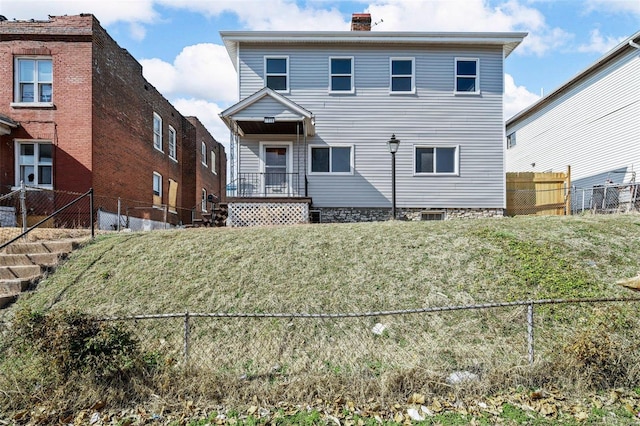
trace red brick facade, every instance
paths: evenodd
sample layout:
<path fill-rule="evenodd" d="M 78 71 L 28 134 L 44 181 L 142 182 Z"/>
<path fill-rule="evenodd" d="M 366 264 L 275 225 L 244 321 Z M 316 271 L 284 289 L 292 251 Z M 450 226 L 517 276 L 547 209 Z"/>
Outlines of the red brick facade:
<path fill-rule="evenodd" d="M 202 188 L 209 194 L 224 195 L 226 180 L 226 155 L 223 147 L 213 138 L 196 118 L 183 116 L 143 77 L 141 65 L 112 39 L 92 15 L 51 17 L 49 21 L 0 21 L 0 113 L 18 124 L 17 128 L 6 129 L 11 133 L 0 136 L 0 194 L 8 192 L 16 185 L 16 142 L 32 140 L 53 144 L 53 188 L 57 190 L 83 192 L 92 187 L 97 198 L 125 199 L 153 205 L 153 172 L 162 176 L 162 204 L 170 204 L 170 179 L 177 189 L 174 212 L 167 219 L 172 223 L 190 223 L 194 206 L 199 212 Z M 52 103 L 16 103 L 17 58 L 51 58 L 52 70 Z M 154 147 L 154 113 L 161 117 L 162 151 Z M 176 132 L 176 159 L 169 156 L 169 137 L 170 127 Z M 208 168 L 202 164 L 200 153 L 202 140 L 207 144 Z M 216 152 L 217 174 L 211 171 L 211 151 Z"/>

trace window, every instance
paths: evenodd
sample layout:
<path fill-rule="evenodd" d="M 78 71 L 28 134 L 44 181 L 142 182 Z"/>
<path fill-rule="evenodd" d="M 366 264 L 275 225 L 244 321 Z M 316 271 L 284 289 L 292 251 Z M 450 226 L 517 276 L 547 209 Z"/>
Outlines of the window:
<path fill-rule="evenodd" d="M 16 175 L 15 185 L 19 186 L 21 182 L 29 186 L 36 186 L 46 188 L 53 188 L 53 145 L 49 142 L 32 142 L 34 141 L 20 142 L 16 142 L 16 169 L 18 172 Z"/>
<path fill-rule="evenodd" d="M 206 206 L 207 208 L 207 193 L 206 189 L 203 188 L 202 191 L 201 206 L 201 210 L 202 212 L 206 212 L 207 211 Z"/>
<path fill-rule="evenodd" d="M 162 118 L 158 114 L 154 112 L 153 115 L 153 134 L 154 132 L 153 139 L 154 147 L 162 152 L 163 147 L 162 146 Z"/>
<path fill-rule="evenodd" d="M 175 160 L 177 159 L 176 137 L 176 133 L 175 129 L 171 126 L 169 126 L 169 140 L 168 151 L 169 157 Z"/>
<path fill-rule="evenodd" d="M 205 142 L 203 142 L 205 141 L 201 142 L 201 161 L 203 165 L 207 166 L 207 148 Z"/>
<path fill-rule="evenodd" d="M 353 57 L 341 57 L 335 58 L 335 57 L 330 59 L 330 86 L 329 88 L 330 92 L 346 92 L 353 93 L 354 89 L 353 68 Z"/>
<path fill-rule="evenodd" d="M 16 58 L 15 67 L 16 71 L 15 86 L 15 101 L 18 103 L 52 103 L 52 62 L 51 58 L 21 57 L 23 58 Z"/>
<path fill-rule="evenodd" d="M 153 174 L 153 206 L 160 206 L 162 203 L 162 177 L 159 173 L 155 172 Z"/>
<path fill-rule="evenodd" d="M 390 93 L 415 93 L 414 76 L 414 58 L 390 58 Z"/>
<path fill-rule="evenodd" d="M 288 57 L 265 57 L 265 86 L 277 91 L 283 91 L 285 92 L 289 90 L 288 79 Z"/>
<path fill-rule="evenodd" d="M 415 146 L 415 174 L 446 174 L 453 175 L 458 174 L 458 147 L 435 147 Z"/>
<path fill-rule="evenodd" d="M 514 132 L 508 135 L 507 136 L 507 149 L 509 149 L 516 145 L 516 133 Z"/>
<path fill-rule="evenodd" d="M 215 151 L 212 150 L 211 153 L 211 169 L 214 174 L 217 174 L 216 165 L 216 155 Z"/>
<path fill-rule="evenodd" d="M 455 58 L 455 91 L 465 93 L 479 93 L 478 65 L 479 61 L 478 59 L 471 59 Z"/>
<path fill-rule="evenodd" d="M 311 174 L 333 173 L 336 174 L 353 174 L 353 146 L 310 146 L 310 152 Z"/>

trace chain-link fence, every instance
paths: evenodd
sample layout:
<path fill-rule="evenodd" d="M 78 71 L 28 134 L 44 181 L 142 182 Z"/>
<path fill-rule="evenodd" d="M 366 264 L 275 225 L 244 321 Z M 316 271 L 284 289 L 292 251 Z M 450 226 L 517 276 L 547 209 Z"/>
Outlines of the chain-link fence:
<path fill-rule="evenodd" d="M 376 312 L 335 314 L 187 313 L 103 319 L 110 324 L 118 324 L 131 333 L 140 344 L 146 358 L 203 386 L 220 386 L 231 395 L 249 395 L 298 400 L 310 395 L 288 395 L 289 390 L 296 389 L 329 398 L 350 395 L 365 400 L 371 398 L 392 398 L 435 387 L 445 389 L 462 382 L 488 381 L 493 385 L 504 387 L 526 383 L 526 371 L 542 370 L 542 374 L 570 375 L 568 365 L 588 371 L 588 378 L 598 377 L 613 386 L 627 385 L 640 377 L 640 323 L 640 298 L 613 299 L 542 300 Z M 0 323 L 0 377 L 0 383 L 17 383 L 28 361 L 10 353 L 6 338 L 10 333 L 10 326 Z M 192 393 L 196 383 L 187 386 Z"/>
<path fill-rule="evenodd" d="M 595 214 L 622 213 L 640 210 L 640 199 L 638 195 L 638 183 L 620 184 L 607 183 L 607 184 L 584 188 L 573 187 L 568 190 L 564 188 L 543 189 L 537 190 L 533 189 L 507 190 L 507 214 L 512 216 L 523 215 L 557 215 L 591 213 Z"/>
<path fill-rule="evenodd" d="M 91 230 L 91 198 L 88 193 L 83 194 L 74 192 L 51 190 L 23 185 L 21 188 L 0 196 L 0 244 L 7 242 L 28 230 L 35 227 L 43 229 Z M 73 232 L 69 232 L 69 236 L 73 236 Z"/>
<path fill-rule="evenodd" d="M 564 317 L 578 320 L 571 326 L 579 327 L 583 312 L 594 310 L 589 304 L 611 302 L 640 302 L 640 298 L 538 300 L 360 313 L 327 314 L 211 313 L 181 313 L 161 315 L 145 315 L 104 320 L 135 324 L 132 329 L 149 350 L 162 352 L 179 364 L 234 371 L 240 376 L 248 374 L 268 374 L 278 366 L 292 373 L 324 372 L 331 366 L 348 371 L 357 371 L 377 365 L 393 368 L 414 367 L 430 353 L 430 365 L 450 364 L 449 368 L 470 368 L 473 364 L 489 366 L 495 361 L 516 365 L 534 362 L 535 335 L 540 332 L 539 343 L 540 357 L 544 358 L 553 343 L 544 339 L 549 327 L 549 313 L 566 309 Z M 238 342 L 251 342 L 250 346 L 238 346 Z M 454 349 L 459 352 L 453 359 Z"/>

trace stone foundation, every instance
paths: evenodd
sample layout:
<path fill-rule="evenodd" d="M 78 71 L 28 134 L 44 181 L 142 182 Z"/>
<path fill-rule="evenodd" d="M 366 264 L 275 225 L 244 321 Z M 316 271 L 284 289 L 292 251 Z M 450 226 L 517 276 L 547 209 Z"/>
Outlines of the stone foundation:
<path fill-rule="evenodd" d="M 444 220 L 485 218 L 492 217 L 504 217 L 504 209 L 500 208 L 483 209 L 479 208 L 470 209 L 456 208 L 430 209 L 419 209 L 397 208 L 397 219 L 402 220 L 418 221 L 421 220 L 437 220 L 441 217 Z M 310 212 L 316 211 L 320 213 L 320 223 L 347 223 L 364 222 L 385 221 L 391 219 L 391 208 L 348 208 L 344 207 L 336 208 L 315 208 L 311 207 Z"/>

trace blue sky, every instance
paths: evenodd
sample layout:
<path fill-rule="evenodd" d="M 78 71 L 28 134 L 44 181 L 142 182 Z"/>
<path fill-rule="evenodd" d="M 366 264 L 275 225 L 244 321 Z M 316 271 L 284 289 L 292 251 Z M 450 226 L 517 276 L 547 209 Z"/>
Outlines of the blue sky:
<path fill-rule="evenodd" d="M 218 35 L 220 30 L 348 30 L 351 14 L 357 12 L 371 12 L 375 31 L 525 31 L 530 35 L 507 59 L 505 65 L 505 119 L 537 100 L 542 92 L 548 93 L 594 62 L 614 46 L 640 30 L 640 0 L 378 0 L 374 1 L 288 0 L 0 0 L 0 13 L 10 19 L 47 19 L 47 15 L 93 13 L 116 41 L 142 63 L 145 77 L 184 114 L 198 116 L 216 138 L 226 144 L 229 138 L 228 132 L 217 116 L 220 111 L 238 101 L 235 72 Z"/>

